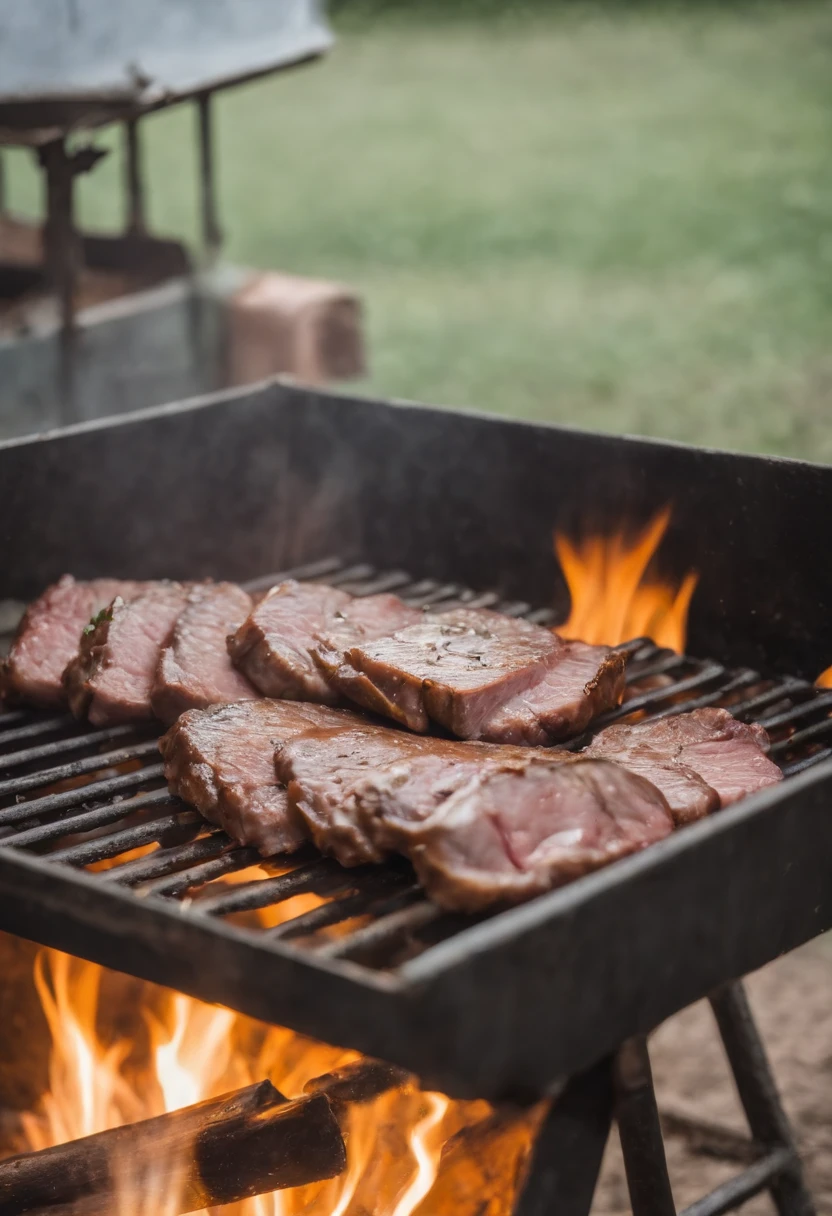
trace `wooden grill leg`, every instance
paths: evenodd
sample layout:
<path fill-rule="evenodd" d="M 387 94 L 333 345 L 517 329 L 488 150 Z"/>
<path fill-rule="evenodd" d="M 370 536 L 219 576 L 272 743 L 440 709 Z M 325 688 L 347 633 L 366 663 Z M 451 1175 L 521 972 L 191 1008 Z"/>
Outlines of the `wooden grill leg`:
<path fill-rule="evenodd" d="M 675 1208 L 667 1168 L 666 1159 L 646 1040 L 641 1036 L 625 1041 L 616 1055 L 614 1067 L 615 1109 L 633 1216 L 675 1216 Z"/>
<path fill-rule="evenodd" d="M 771 1180 L 768 1188 L 780 1216 L 814 1216 L 815 1208 L 806 1184 L 791 1126 L 782 1106 L 763 1044 L 755 1023 L 742 982 L 737 981 L 724 986 L 711 996 L 710 1001 L 752 1137 L 757 1144 L 766 1149 L 783 1148 L 789 1152 L 789 1166 Z"/>
<path fill-rule="evenodd" d="M 611 1124 L 614 1100 L 611 1061 L 607 1059 L 569 1080 L 553 1104 L 536 1140 L 524 1187 L 516 1204 L 514 1216 L 588 1216 L 592 1202 Z"/>

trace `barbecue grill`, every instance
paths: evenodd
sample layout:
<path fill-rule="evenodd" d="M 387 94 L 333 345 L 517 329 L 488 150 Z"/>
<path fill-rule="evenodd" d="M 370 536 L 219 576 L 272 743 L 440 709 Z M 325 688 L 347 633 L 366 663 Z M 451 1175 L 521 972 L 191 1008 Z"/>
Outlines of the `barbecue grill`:
<path fill-rule="evenodd" d="M 714 704 L 766 727 L 787 780 L 630 858 L 516 909 L 476 918 L 446 915 L 425 900 L 405 863 L 347 871 L 309 851 L 271 866 L 271 875 L 229 885 L 222 879 L 259 861 L 167 794 L 153 730 L 132 725 L 93 730 L 63 716 L 8 710 L 0 719 L 0 928 L 405 1067 L 451 1095 L 532 1100 L 570 1078 L 540 1139 L 522 1211 L 543 1212 L 554 1195 L 566 1212 L 586 1210 L 611 1116 L 610 1054 L 628 1039 L 617 1066 L 618 1113 L 636 1211 L 669 1211 L 666 1173 L 637 1165 L 656 1161 L 658 1128 L 642 1036 L 671 1014 L 710 993 L 754 1137 L 767 1153 L 726 1192 L 695 1207 L 698 1214 L 723 1211 L 769 1185 L 782 1212 L 810 1212 L 792 1145 L 737 978 L 832 926 L 832 816 L 832 696 L 811 683 L 829 661 L 832 578 L 818 522 L 832 509 L 832 469 L 321 393 L 278 382 L 0 446 L 0 476 L 5 492 L 0 597 L 25 602 L 67 569 L 78 576 L 234 578 L 255 589 L 286 575 L 322 579 L 360 595 L 391 589 L 417 606 L 483 605 L 550 625 L 567 616 L 567 592 L 552 553 L 552 531 L 613 530 L 624 518 L 636 526 L 672 501 L 667 572 L 700 571 L 688 642 L 690 657 L 633 639 L 626 702 L 592 728 L 633 713 L 654 717 Z M 324 898 L 319 907 L 267 929 L 250 914 L 310 890 Z M 130 851 L 153 842 L 160 847 L 139 858 Z"/>

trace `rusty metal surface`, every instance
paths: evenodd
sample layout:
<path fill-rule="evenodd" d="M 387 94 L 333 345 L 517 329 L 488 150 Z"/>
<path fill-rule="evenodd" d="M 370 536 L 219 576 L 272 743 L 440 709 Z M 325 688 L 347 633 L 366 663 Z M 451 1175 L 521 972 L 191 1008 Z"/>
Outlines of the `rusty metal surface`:
<path fill-rule="evenodd" d="M 40 143 L 59 132 L 97 125 L 297 64 L 327 51 L 333 39 L 317 0 L 144 0 L 140 5 L 128 0 L 28 0 L 24 3 L 0 5 L 0 142 Z"/>

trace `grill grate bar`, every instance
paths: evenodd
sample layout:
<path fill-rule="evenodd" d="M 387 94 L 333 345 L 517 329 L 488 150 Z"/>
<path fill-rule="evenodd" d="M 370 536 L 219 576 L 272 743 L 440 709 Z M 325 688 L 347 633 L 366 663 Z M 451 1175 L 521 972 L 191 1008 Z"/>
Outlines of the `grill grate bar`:
<path fill-rule="evenodd" d="M 631 678 L 633 682 L 637 682 L 684 668 L 687 664 L 685 657 L 672 652 L 659 651 L 658 656 L 652 661 L 634 659 L 630 661 Z"/>
<path fill-rule="evenodd" d="M 824 740 L 832 734 L 832 719 L 828 718 L 820 722 L 815 723 L 796 732 L 792 735 L 771 745 L 771 756 L 787 753 L 798 747 Z"/>
<path fill-rule="evenodd" d="M 779 765 L 785 777 L 789 777 L 802 772 L 831 757 L 832 757 L 832 747 L 828 747 L 805 758 L 786 764 Z"/>
<path fill-rule="evenodd" d="M 37 761 L 47 760 L 53 757 L 101 743 L 106 743 L 135 736 L 142 728 L 129 724 L 110 727 L 82 734 L 78 734 L 43 745 L 4 755 L 0 759 L 0 769 L 5 770 Z"/>
<path fill-rule="evenodd" d="M 328 584 L 348 590 L 352 584 L 360 588 L 362 582 L 373 577 L 376 573 L 373 567 L 363 562 L 355 565 L 343 568 L 327 578 Z M 354 594 L 360 594 L 359 589 Z"/>
<path fill-rule="evenodd" d="M 56 717 L 41 719 L 0 733 L 0 748 L 23 739 L 34 738 L 61 730 L 68 729 L 76 725 L 75 719 L 65 714 Z M 0 765 L 2 762 L 2 757 L 0 757 Z"/>
<path fill-rule="evenodd" d="M 433 584 L 431 589 L 425 592 L 412 588 L 407 593 L 402 593 L 401 597 L 405 602 L 421 607 L 428 607 L 445 600 L 459 599 L 464 589 L 456 584 L 447 584 L 441 585 Z M 417 583 L 416 588 L 420 587 Z"/>
<path fill-rule="evenodd" d="M 268 590 L 273 586 L 283 581 L 293 578 L 299 581 L 306 580 L 315 580 L 325 576 L 329 579 L 342 569 L 343 563 L 339 558 L 329 557 L 321 560 L 292 568 L 288 570 L 267 575 L 242 583 L 243 588 L 251 594 Z"/>
<path fill-rule="evenodd" d="M 159 816 L 148 821 L 112 834 L 57 850 L 50 855 L 51 859 L 78 866 L 109 860 L 137 847 L 152 843 L 161 843 L 163 837 L 180 831 L 192 833 L 205 830 L 204 820 L 196 811 L 182 810 L 171 814 Z M 169 794 L 166 800 L 160 797 L 158 806 L 177 803 Z"/>
<path fill-rule="evenodd" d="M 148 880 L 142 888 L 141 894 L 150 894 L 169 897 L 176 897 L 213 879 L 246 869 L 261 862 L 262 859 L 256 849 L 236 847 L 209 861 L 205 861 L 176 872 L 172 875 Z"/>
<path fill-rule="evenodd" d="M 95 800 L 110 796 L 132 787 L 162 778 L 164 774 L 164 766 L 160 763 L 96 782 L 89 783 L 74 789 L 34 799 L 0 810 L 0 826 L 25 822 L 31 818 L 79 806 L 86 806 Z"/>
<path fill-rule="evenodd" d="M 791 725 L 800 718 L 810 716 L 819 712 L 832 712 L 832 693 L 817 695 L 787 711 L 757 718 L 757 722 L 768 730 L 774 730 L 784 725 Z"/>
<path fill-rule="evenodd" d="M 147 857 L 139 858 L 102 872 L 100 876 L 102 881 L 132 886 L 151 879 L 167 877 L 196 863 L 214 859 L 235 846 L 225 832 L 217 831 L 178 846 L 158 850 Z"/>
<path fill-rule="evenodd" d="M 403 876 L 394 884 L 388 875 L 386 881 L 367 885 L 347 896 L 330 901 L 286 921 L 270 930 L 268 936 L 272 939 L 289 939 L 313 933 L 323 928 L 327 928 L 361 915 L 373 914 L 374 909 L 386 909 L 392 895 L 401 894 L 403 885 L 407 881 Z M 406 888 L 412 890 L 414 885 L 411 879 Z"/>
<path fill-rule="evenodd" d="M 18 723 L 27 721 L 32 719 L 33 715 L 33 711 L 26 709 L 12 710 L 0 713 L 0 729 L 13 726 Z"/>
<path fill-rule="evenodd" d="M 758 711 L 771 705 L 788 698 L 797 693 L 804 694 L 812 692 L 812 686 L 802 680 L 787 678 L 773 687 L 764 691 L 744 702 L 732 707 L 732 712 L 737 717 L 757 719 Z"/>
<path fill-rule="evenodd" d="M 396 591 L 405 587 L 409 587 L 412 581 L 409 575 L 401 571 L 394 571 L 387 574 L 379 575 L 362 584 L 359 594 L 363 597 Z"/>
<path fill-rule="evenodd" d="M 477 594 L 463 592 L 449 601 L 437 605 L 442 611 L 446 611 L 461 607 L 468 608 L 479 608 L 498 609 L 500 602 L 499 597 L 496 592 L 488 592 Z"/>
<path fill-rule="evenodd" d="M 625 701 L 620 708 L 599 716 L 592 725 L 593 733 L 639 710 L 651 709 L 667 701 L 712 682 L 727 674 L 725 667 L 715 663 L 706 663 L 699 672 L 667 686 L 649 690 Z M 679 706 L 680 712 L 687 706 Z"/>
<path fill-rule="evenodd" d="M 252 911 L 271 906 L 295 895 L 304 893 L 325 894 L 344 886 L 355 886 L 361 876 L 359 870 L 348 872 L 329 859 L 322 858 L 303 864 L 284 874 L 272 878 L 256 880 L 228 888 L 223 886 L 218 891 L 199 900 L 194 906 L 203 915 L 227 915 L 233 912 Z"/>
<path fill-rule="evenodd" d="M 76 835 L 110 825 L 136 810 L 144 809 L 148 807 L 167 804 L 175 801 L 165 788 L 129 800 L 121 801 L 117 800 L 86 812 L 62 818 L 52 823 L 37 826 L 17 833 L 8 841 L 12 847 L 23 847 L 42 843 L 69 835 Z"/>
<path fill-rule="evenodd" d="M 760 677 L 758 673 L 751 671 L 741 672 L 717 689 L 685 703 L 683 711 L 687 712 L 716 705 L 735 692 L 751 684 L 759 684 Z M 678 712 L 678 708 L 672 705 L 651 715 L 651 720 L 656 720 L 670 716 Z"/>
<path fill-rule="evenodd" d="M 502 602 L 499 606 L 499 611 L 508 616 L 517 618 L 522 617 L 527 617 L 531 609 L 531 605 L 523 601 L 514 601 L 512 602 Z"/>
<path fill-rule="evenodd" d="M 419 901 L 381 917 L 347 937 L 330 941 L 316 950 L 316 956 L 333 959 L 340 958 L 347 959 L 358 955 L 390 948 L 406 934 L 425 927 L 439 920 L 444 915 L 438 907 L 427 900 L 420 893 Z"/>
<path fill-rule="evenodd" d="M 120 749 L 106 753 L 100 753 L 34 773 L 11 779 L 0 781 L 0 796 L 22 793 L 30 789 L 39 788 L 61 781 L 73 778 L 138 760 L 147 755 L 158 755 L 158 740 L 153 739 L 130 748 Z"/>
<path fill-rule="evenodd" d="M 556 614 L 553 609 L 545 608 L 532 611 L 527 614 L 527 619 L 533 623 L 551 627 L 556 622 Z"/>

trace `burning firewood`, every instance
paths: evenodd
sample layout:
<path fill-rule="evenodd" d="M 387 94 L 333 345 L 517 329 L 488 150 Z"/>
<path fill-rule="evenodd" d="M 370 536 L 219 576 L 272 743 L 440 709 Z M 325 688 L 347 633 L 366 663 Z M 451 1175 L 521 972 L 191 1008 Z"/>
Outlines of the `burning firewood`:
<path fill-rule="evenodd" d="M 324 1092 L 337 1112 L 346 1105 L 360 1104 L 372 1101 L 384 1092 L 415 1084 L 415 1078 L 405 1070 L 378 1060 L 364 1059 L 311 1080 L 304 1086 L 304 1094 Z"/>
<path fill-rule="evenodd" d="M 247 1197 L 335 1177 L 345 1169 L 346 1157 L 343 1139 L 326 1094 L 317 1092 L 290 1102 L 266 1081 L 235 1092 L 171 1113 L 0 1162 L 0 1216 L 37 1216 L 58 1211 L 76 1216 L 111 1216 L 118 1208 L 118 1196 L 132 1184 L 146 1190 L 149 1184 L 169 1201 L 171 1194 L 179 1195 L 175 1211 L 183 1213 L 242 1200 Z M 152 1181 L 147 1180 L 148 1163 L 152 1163 Z"/>

